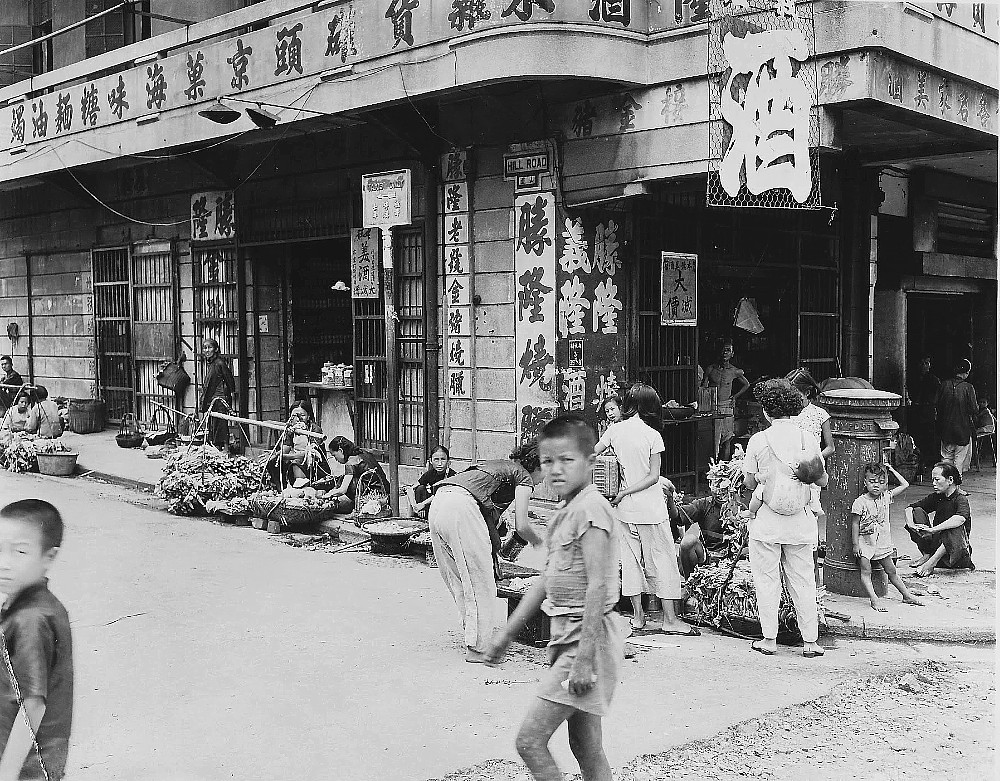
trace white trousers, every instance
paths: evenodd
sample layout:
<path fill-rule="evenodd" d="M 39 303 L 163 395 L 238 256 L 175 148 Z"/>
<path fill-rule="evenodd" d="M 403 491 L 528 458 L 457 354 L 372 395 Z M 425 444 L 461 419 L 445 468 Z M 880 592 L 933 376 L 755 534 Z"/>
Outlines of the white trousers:
<path fill-rule="evenodd" d="M 763 637 L 767 639 L 775 639 L 778 632 L 778 612 L 782 589 L 782 572 L 795 608 L 798 625 L 805 643 L 815 643 L 818 637 L 818 613 L 814 572 L 813 548 L 811 544 L 790 544 L 771 543 L 750 539 L 749 544 L 750 564 L 755 588 L 758 611 Z"/>
<path fill-rule="evenodd" d="M 676 600 L 681 598 L 681 582 L 676 549 L 669 522 L 654 524 L 629 524 L 618 521 L 618 537 L 621 548 L 622 576 L 622 595 L 628 597 L 650 592 L 662 599 Z"/>
<path fill-rule="evenodd" d="M 446 486 L 437 491 L 430 508 L 429 521 L 433 549 L 441 575 L 457 606 L 461 617 L 466 647 L 484 651 L 496 628 L 495 614 L 497 592 L 493 569 L 492 550 L 489 533 L 478 504 L 472 495 L 462 488 Z"/>
<path fill-rule="evenodd" d="M 971 465 L 973 447 L 971 438 L 968 444 L 963 445 L 949 444 L 941 443 L 940 451 L 941 461 L 953 464 L 961 474 L 968 471 Z"/>

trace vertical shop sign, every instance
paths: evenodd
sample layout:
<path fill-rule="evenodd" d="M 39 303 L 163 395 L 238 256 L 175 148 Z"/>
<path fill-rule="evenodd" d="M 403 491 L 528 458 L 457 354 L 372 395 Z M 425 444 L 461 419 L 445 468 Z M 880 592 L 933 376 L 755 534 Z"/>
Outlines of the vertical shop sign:
<path fill-rule="evenodd" d="M 471 212 L 469 193 L 467 154 L 466 150 L 453 150 L 442 157 L 442 170 L 441 203 L 444 271 L 445 335 L 444 345 L 447 374 L 447 396 L 452 399 L 472 399 L 472 342 L 472 278 L 470 232 Z"/>
<path fill-rule="evenodd" d="M 815 208 L 820 205 L 818 155 L 819 135 L 818 88 L 812 3 L 783 0 L 748 0 L 738 6 L 721 0 L 712 0 L 708 40 L 710 163 L 707 197 L 707 205 L 792 208 Z"/>
<path fill-rule="evenodd" d="M 351 290 L 353 298 L 364 299 L 373 299 L 378 298 L 380 293 L 379 284 L 377 251 L 376 244 L 378 240 L 374 235 L 371 228 L 356 228 L 351 230 L 351 271 L 352 279 Z"/>
<path fill-rule="evenodd" d="M 661 252 L 661 324 L 665 326 L 697 326 L 697 280 L 698 256 L 693 254 Z"/>
<path fill-rule="evenodd" d="M 191 208 L 190 212 L 192 240 L 208 240 L 233 239 L 236 235 L 236 221 L 234 191 L 212 191 L 196 193 L 191 196 Z"/>
<path fill-rule="evenodd" d="M 516 404 L 519 441 L 534 438 L 543 424 L 558 414 L 555 383 L 555 361 L 557 309 L 555 196 L 550 191 L 536 194 L 515 197 L 513 218 L 514 232 L 515 304 L 515 356 L 517 360 Z"/>
<path fill-rule="evenodd" d="M 411 169 L 404 169 L 382 173 L 362 175 L 362 214 L 364 227 L 373 227 L 384 228 L 411 224 Z"/>

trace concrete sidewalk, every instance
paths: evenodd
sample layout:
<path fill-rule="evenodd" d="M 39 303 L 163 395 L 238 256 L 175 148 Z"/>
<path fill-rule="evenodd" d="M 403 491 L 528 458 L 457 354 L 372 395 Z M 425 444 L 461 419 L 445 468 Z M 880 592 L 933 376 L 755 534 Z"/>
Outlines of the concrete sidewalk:
<path fill-rule="evenodd" d="M 894 542 L 900 556 L 898 568 L 907 585 L 927 603 L 925 607 L 904 606 L 890 585 L 889 613 L 878 613 L 871 608 L 867 600 L 830 594 L 825 597 L 824 604 L 828 610 L 851 616 L 848 622 L 830 618 L 828 631 L 835 636 L 901 640 L 930 640 L 954 642 L 996 642 L 996 468 L 966 472 L 963 488 L 969 493 L 973 514 L 973 557 L 978 570 L 952 572 L 941 570 L 931 578 L 917 579 L 908 563 L 920 555 L 903 527 L 905 506 L 932 491 L 928 483 L 912 485 L 891 507 L 890 522 Z M 78 473 L 152 493 L 160 477 L 163 460 L 146 458 L 144 451 L 118 448 L 114 429 L 99 433 L 84 435 L 67 433 L 62 436 L 68 446 L 79 451 Z"/>

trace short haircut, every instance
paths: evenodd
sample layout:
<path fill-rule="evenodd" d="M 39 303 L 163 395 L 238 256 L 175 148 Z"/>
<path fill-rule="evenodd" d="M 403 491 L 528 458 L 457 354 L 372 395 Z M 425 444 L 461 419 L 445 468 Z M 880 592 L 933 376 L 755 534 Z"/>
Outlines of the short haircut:
<path fill-rule="evenodd" d="M 48 398 L 48 392 L 46 387 L 42 385 L 35 385 L 35 396 L 38 401 L 42 401 Z"/>
<path fill-rule="evenodd" d="M 349 457 L 358 453 L 359 449 L 354 442 L 343 436 L 336 436 L 329 442 L 328 447 L 329 452 L 343 451 L 345 456 Z"/>
<path fill-rule="evenodd" d="M 885 465 L 875 462 L 866 462 L 862 468 L 862 474 L 867 478 L 869 475 L 888 479 L 888 471 Z"/>
<path fill-rule="evenodd" d="M 26 499 L 9 503 L 0 510 L 0 517 L 34 524 L 40 530 L 42 544 L 45 551 L 60 547 L 63 539 L 64 526 L 62 518 L 57 509 L 51 503 L 38 499 Z"/>
<path fill-rule="evenodd" d="M 4 356 L 0 356 L 0 362 L 5 361 L 9 361 L 7 362 L 13 363 L 12 357 L 9 355 L 2 355 Z"/>
<path fill-rule="evenodd" d="M 433 448 L 430 454 L 432 457 L 439 452 L 442 452 L 446 457 L 450 459 L 450 453 L 447 447 L 443 445 L 439 444 L 434 448 Z"/>
<path fill-rule="evenodd" d="M 787 418 L 798 414 L 804 408 L 802 395 L 787 379 L 769 379 L 757 383 L 753 389 L 754 396 L 763 407 L 769 416 L 773 418 Z"/>
<path fill-rule="evenodd" d="M 955 365 L 954 374 L 956 375 L 963 374 L 967 374 L 971 373 L 972 367 L 971 362 L 967 359 L 962 359 Z"/>
<path fill-rule="evenodd" d="M 303 400 L 298 400 L 292 404 L 289 410 L 289 418 L 297 409 L 301 409 L 306 412 L 309 421 L 315 421 L 314 413 L 310 402 Z"/>
<path fill-rule="evenodd" d="M 509 459 L 519 462 L 524 469 L 530 473 L 534 472 L 540 468 L 540 461 L 538 451 L 537 442 L 534 438 L 523 443 L 509 455 Z"/>
<path fill-rule="evenodd" d="M 604 411 L 606 406 L 609 402 L 613 402 L 621 409 L 623 406 L 623 401 L 621 397 L 615 393 L 604 398 L 601 404 L 601 408 L 602 412 Z"/>
<path fill-rule="evenodd" d="M 34 395 L 30 389 L 25 388 L 16 392 L 14 403 L 16 404 L 22 397 L 26 399 L 29 404 L 30 405 L 34 404 Z"/>
<path fill-rule="evenodd" d="M 537 438 L 539 444 L 548 440 L 560 438 L 566 438 L 573 439 L 582 454 L 587 457 L 593 454 L 597 440 L 596 433 L 590 424 L 579 416 L 566 414 L 560 416 L 545 424 Z"/>
<path fill-rule="evenodd" d="M 936 469 L 941 469 L 942 475 L 945 479 L 952 479 L 955 485 L 962 485 L 962 477 L 961 473 L 953 463 L 941 461 L 935 464 L 933 468 Z"/>

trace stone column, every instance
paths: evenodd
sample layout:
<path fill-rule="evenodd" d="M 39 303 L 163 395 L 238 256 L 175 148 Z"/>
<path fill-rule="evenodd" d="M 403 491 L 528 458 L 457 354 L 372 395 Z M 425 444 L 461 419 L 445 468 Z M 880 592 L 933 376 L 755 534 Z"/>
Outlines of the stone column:
<path fill-rule="evenodd" d="M 823 494 L 823 505 L 827 515 L 827 549 L 824 567 L 824 584 L 833 593 L 861 597 L 866 596 L 861 583 L 858 563 L 853 552 L 850 512 L 854 500 L 864 492 L 863 466 L 867 462 L 882 462 L 884 448 L 889 446 L 899 425 L 890 416 L 902 401 L 899 395 L 883 391 L 862 389 L 843 389 L 823 392 L 817 402 L 829 412 L 836 451 L 826 462 L 830 478 L 829 487 Z M 887 590 L 887 578 L 880 568 L 873 567 L 873 583 L 877 596 L 884 596 Z"/>

